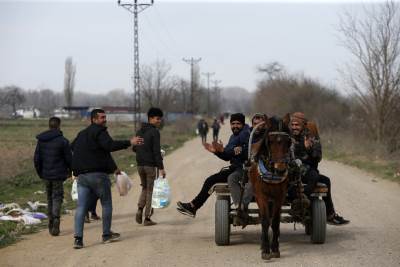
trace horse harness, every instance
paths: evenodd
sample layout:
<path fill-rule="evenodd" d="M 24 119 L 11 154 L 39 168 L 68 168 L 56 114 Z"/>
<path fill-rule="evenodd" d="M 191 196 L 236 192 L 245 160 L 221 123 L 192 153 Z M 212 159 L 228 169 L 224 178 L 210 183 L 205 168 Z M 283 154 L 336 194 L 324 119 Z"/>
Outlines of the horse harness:
<path fill-rule="evenodd" d="M 261 159 L 258 160 L 258 170 L 259 176 L 262 180 L 264 182 L 272 184 L 278 184 L 283 182 L 287 179 L 288 175 L 288 168 L 282 173 L 277 174 L 274 168 L 274 163 L 283 163 L 288 164 L 294 156 L 294 143 L 292 139 L 288 133 L 281 131 L 274 131 L 268 133 L 267 137 L 269 142 L 272 137 L 276 137 L 279 142 L 281 138 L 287 138 L 290 142 L 290 148 L 284 157 L 280 159 L 272 159 L 272 155 L 270 150 L 268 149 L 267 157 L 265 160 Z"/>

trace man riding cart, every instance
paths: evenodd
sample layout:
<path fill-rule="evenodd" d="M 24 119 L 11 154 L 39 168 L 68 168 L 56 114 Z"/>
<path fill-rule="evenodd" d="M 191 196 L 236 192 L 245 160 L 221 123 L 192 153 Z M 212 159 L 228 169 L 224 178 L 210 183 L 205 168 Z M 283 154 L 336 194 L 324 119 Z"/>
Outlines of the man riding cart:
<path fill-rule="evenodd" d="M 242 113 L 231 114 L 230 122 L 232 133 L 228 143 L 224 148 L 222 142 L 213 142 L 212 144 L 204 143 L 204 147 L 210 152 L 214 154 L 221 159 L 226 161 L 230 161 L 231 165 L 217 173 L 212 175 L 206 179 L 198 195 L 190 202 L 186 203 L 179 201 L 177 203 L 177 210 L 181 213 L 193 217 L 195 217 L 197 210 L 205 203 L 212 192 L 210 194 L 210 190 L 216 183 L 226 183 L 230 180 L 234 181 L 243 175 L 243 165 L 247 158 L 248 142 L 250 132 L 249 130 L 249 126 L 245 124 L 245 117 Z M 240 187 L 238 191 L 234 186 L 232 194 L 235 203 L 238 204 L 240 196 Z"/>
<path fill-rule="evenodd" d="M 333 225 L 341 225 L 349 223 L 350 221 L 345 219 L 337 214 L 335 211 L 331 195 L 331 183 L 329 178 L 319 173 L 318 165 L 322 158 L 322 149 L 317 128 L 315 124 L 306 120 L 304 113 L 300 112 L 295 112 L 290 117 L 290 128 L 292 139 L 294 142 L 294 157 L 301 160 L 303 173 L 301 179 L 305 185 L 304 190 L 305 195 L 309 198 L 314 191 L 318 183 L 322 183 L 326 185 L 328 189 L 327 195 L 323 199 L 326 206 L 327 222 Z M 289 188 L 289 197 L 293 196 L 293 188 Z"/>
<path fill-rule="evenodd" d="M 290 133 L 292 142 L 289 169 L 289 192 L 283 213 L 287 213 L 289 216 L 282 216 L 282 222 L 290 223 L 292 222 L 305 224 L 307 234 L 311 235 L 311 241 L 314 243 L 325 243 L 326 220 L 333 225 L 342 225 L 348 223 L 349 221 L 335 213 L 333 206 L 330 189 L 331 189 L 330 180 L 325 176 L 320 175 L 317 168 L 318 163 L 321 159 L 321 146 L 319 140 L 318 132 L 315 124 L 308 123 L 295 113 L 290 118 Z M 232 191 L 232 186 L 221 183 L 216 184 L 210 191 L 210 193 L 215 192 L 217 196 L 217 201 L 215 207 L 215 240 L 218 245 L 225 245 L 229 244 L 230 224 L 246 226 L 248 224 L 257 224 L 259 221 L 257 217 L 248 216 L 240 218 L 243 215 L 257 213 L 257 210 L 247 210 L 247 205 L 244 190 L 250 183 L 246 184 L 247 180 L 246 172 L 242 172 L 245 174 L 241 180 L 242 192 L 239 203 L 236 208 L 232 209 L 230 204 Z M 257 163 L 260 175 L 260 177 L 269 173 L 266 163 L 261 163 L 257 155 L 259 148 L 263 145 L 265 137 L 266 127 L 264 123 L 265 119 L 260 116 L 260 120 L 254 116 L 252 122 L 253 130 L 250 137 L 249 144 L 252 148 L 248 155 L 249 163 Z M 310 180 L 310 175 L 318 175 L 316 180 Z M 300 126 L 298 120 L 302 120 Z"/>

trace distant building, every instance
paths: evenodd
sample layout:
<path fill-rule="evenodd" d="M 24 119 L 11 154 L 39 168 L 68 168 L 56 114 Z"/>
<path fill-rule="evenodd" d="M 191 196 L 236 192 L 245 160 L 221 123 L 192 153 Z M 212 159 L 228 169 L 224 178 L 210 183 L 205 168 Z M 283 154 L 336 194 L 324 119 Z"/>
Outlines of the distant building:
<path fill-rule="evenodd" d="M 40 117 L 40 110 L 36 108 L 23 108 L 25 109 L 20 109 L 16 110 L 16 112 L 12 114 L 14 118 L 32 119 L 34 119 Z"/>
<path fill-rule="evenodd" d="M 57 108 L 59 109 L 55 109 L 54 112 L 54 116 L 60 118 L 70 118 L 70 116 L 68 112 L 67 110 L 66 112 L 66 110 L 62 108 Z"/>
<path fill-rule="evenodd" d="M 90 117 L 90 111 L 94 108 L 87 106 L 66 106 L 61 109 L 65 110 L 69 115 L 69 118 L 75 119 L 79 119 L 86 118 Z"/>
<path fill-rule="evenodd" d="M 109 106 L 105 106 L 101 108 L 106 112 L 108 121 L 128 121 L 133 122 L 134 120 L 134 108 L 132 107 L 125 107 Z M 142 122 L 145 115 L 146 114 L 142 113 L 141 116 Z"/>

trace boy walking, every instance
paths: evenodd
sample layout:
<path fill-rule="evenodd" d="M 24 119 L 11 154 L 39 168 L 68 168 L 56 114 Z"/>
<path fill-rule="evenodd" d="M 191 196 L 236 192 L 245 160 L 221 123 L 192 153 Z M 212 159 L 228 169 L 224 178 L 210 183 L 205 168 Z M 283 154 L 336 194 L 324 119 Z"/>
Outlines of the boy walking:
<path fill-rule="evenodd" d="M 163 114 L 161 109 L 151 107 L 148 112 L 148 123 L 142 123 L 141 127 L 137 133 L 138 136 L 143 138 L 144 144 L 140 146 L 133 146 L 133 151 L 136 152 L 136 159 L 138 167 L 138 171 L 141 181 L 142 191 L 139 198 L 138 205 L 138 209 L 136 215 L 136 222 L 145 226 L 155 225 L 157 223 L 150 219 L 153 212 L 151 207 L 153 187 L 157 174 L 157 167 L 160 176 L 165 177 L 166 173 L 164 169 L 162 156 L 161 153 L 159 129 L 161 125 Z M 145 218 L 143 223 L 143 210 L 145 209 L 144 214 Z"/>
<path fill-rule="evenodd" d="M 49 233 L 54 236 L 58 236 L 60 232 L 60 215 L 64 192 L 63 187 L 63 183 L 71 174 L 71 167 L 72 155 L 68 141 L 60 130 L 61 120 L 56 117 L 49 118 L 49 130 L 42 133 L 37 136 L 37 140 L 38 140 L 34 156 L 34 164 L 36 171 L 40 178 L 44 179 L 46 184 L 47 199 L 48 205 L 48 225 Z"/>

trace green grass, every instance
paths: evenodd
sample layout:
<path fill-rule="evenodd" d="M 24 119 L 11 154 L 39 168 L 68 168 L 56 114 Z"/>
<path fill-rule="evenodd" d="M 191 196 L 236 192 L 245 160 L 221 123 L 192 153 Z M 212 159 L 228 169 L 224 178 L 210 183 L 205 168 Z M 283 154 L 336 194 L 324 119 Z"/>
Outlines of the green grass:
<path fill-rule="evenodd" d="M 348 165 L 353 166 L 365 171 L 372 173 L 378 177 L 386 179 L 400 183 L 399 162 L 397 161 L 386 160 L 378 159 L 374 159 L 369 155 L 367 153 L 353 152 L 350 150 L 341 149 L 337 147 L 329 146 L 329 145 L 324 148 L 324 157 L 327 159 L 337 161 Z"/>
<path fill-rule="evenodd" d="M 26 226 L 22 224 L 14 222 L 4 221 L 0 221 L 0 248 L 2 248 L 14 243 L 19 240 L 23 238 L 21 236 L 29 234 L 36 233 L 47 226 L 47 222 L 45 221 L 44 220 L 41 224 L 35 225 L 30 226 L 30 225 Z"/>
<path fill-rule="evenodd" d="M 47 120 L 0 120 L 0 203 L 9 203 L 14 202 L 19 204 L 23 208 L 28 207 L 27 202 L 30 201 L 34 202 L 37 201 L 46 202 L 46 194 L 34 194 L 34 192 L 46 190 L 43 182 L 37 175 L 33 166 L 33 155 L 36 144 L 36 135 L 43 131 L 47 130 Z M 173 124 L 165 126 L 161 131 L 161 139 L 162 147 L 168 154 L 181 146 L 186 141 L 194 137 L 194 128 L 195 123 L 192 121 L 180 121 Z M 21 238 L 21 235 L 35 232 L 47 225 L 45 220 L 42 225 L 31 227 L 24 227 L 20 224 L 12 222 L 0 222 L 0 247 L 6 246 Z M 136 172 L 136 165 L 135 154 L 129 149 L 114 152 L 113 157 L 120 169 L 130 174 Z M 108 123 L 108 130 L 113 139 L 128 139 L 134 134 L 132 123 L 120 122 Z M 72 141 L 80 130 L 84 129 L 89 123 L 85 121 L 71 120 L 66 120 L 62 122 L 61 128 L 66 138 Z M 70 192 L 72 185 L 71 180 L 67 180 L 64 185 L 64 198 L 63 211 L 75 208 L 75 202 L 71 200 Z"/>

